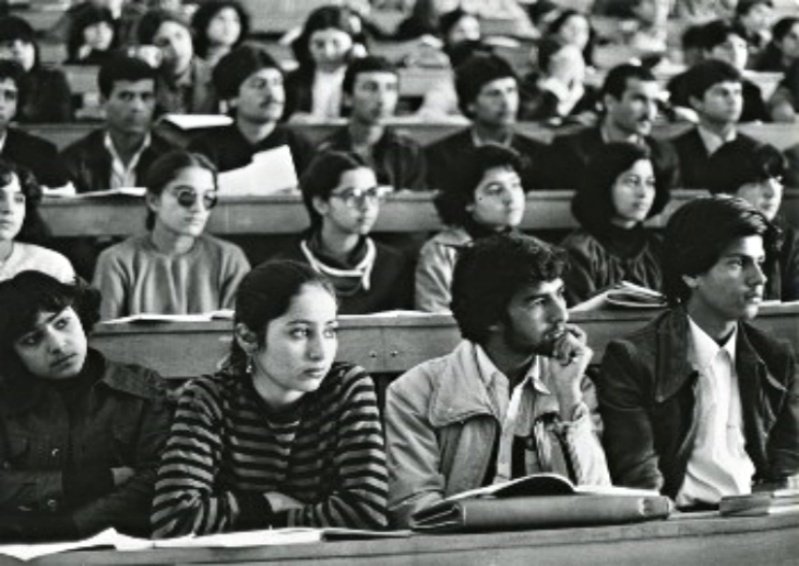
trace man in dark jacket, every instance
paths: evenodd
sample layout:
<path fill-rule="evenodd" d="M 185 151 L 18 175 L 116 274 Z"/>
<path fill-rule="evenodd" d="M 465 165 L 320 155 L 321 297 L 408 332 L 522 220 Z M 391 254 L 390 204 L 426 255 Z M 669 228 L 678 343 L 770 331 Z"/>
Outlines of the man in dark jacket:
<path fill-rule="evenodd" d="M 604 107 L 604 115 L 598 127 L 586 128 L 571 134 L 557 136 L 549 148 L 545 181 L 548 189 L 576 189 L 581 184 L 587 164 L 603 145 L 613 142 L 629 142 L 644 145 L 649 148 L 656 176 L 666 187 L 673 188 L 678 186 L 680 177 L 678 160 L 674 149 L 669 142 L 652 138 L 651 132 L 658 110 L 657 106 L 661 95 L 661 89 L 651 71 L 639 65 L 623 64 L 610 70 L 602 87 L 601 96 Z"/>
<path fill-rule="evenodd" d="M 155 71 L 142 60 L 125 56 L 117 56 L 104 63 L 98 74 L 98 84 L 106 114 L 105 127 L 94 130 L 85 137 L 70 145 L 62 152 L 70 177 L 78 192 L 99 191 L 139 185 L 145 172 L 156 157 L 172 149 L 171 144 L 152 132 L 153 115 L 155 103 Z"/>
<path fill-rule="evenodd" d="M 722 497 L 750 493 L 755 484 L 780 484 L 799 471 L 799 383 L 795 358 L 790 348 L 748 323 L 758 312 L 766 280 L 762 267 L 766 252 L 776 244 L 776 232 L 764 215 L 743 200 L 725 195 L 699 199 L 685 205 L 672 216 L 666 228 L 664 251 L 664 287 L 672 307 L 641 330 L 608 345 L 598 382 L 600 408 L 604 425 L 604 443 L 613 484 L 661 490 L 683 508 L 716 506 Z"/>

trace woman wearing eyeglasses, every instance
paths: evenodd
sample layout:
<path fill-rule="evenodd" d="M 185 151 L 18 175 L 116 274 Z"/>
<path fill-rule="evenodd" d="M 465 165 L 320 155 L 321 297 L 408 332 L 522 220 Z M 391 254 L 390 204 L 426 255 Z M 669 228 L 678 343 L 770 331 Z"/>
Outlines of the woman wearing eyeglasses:
<path fill-rule="evenodd" d="M 215 167 L 204 156 L 184 151 L 175 151 L 163 155 L 152 164 L 145 177 L 148 232 L 128 239 L 105 250 L 98 259 L 93 283 L 102 293 L 101 316 L 103 320 L 144 313 L 175 314 L 201 313 L 219 309 L 233 308 L 235 291 L 250 267 L 242 250 L 235 245 L 203 233 L 212 209 L 217 203 L 217 175 Z"/>
<path fill-rule="evenodd" d="M 368 235 L 377 219 L 386 188 L 378 186 L 375 173 L 358 154 L 333 151 L 322 154 L 312 162 L 300 181 L 304 201 L 312 224 L 294 248 L 285 254 L 284 258 L 304 262 L 329 278 L 334 284 L 340 304 L 339 314 L 361 314 L 409 308 L 411 300 L 411 273 L 408 258 L 400 252 L 375 241 Z"/>
<path fill-rule="evenodd" d="M 570 256 L 570 268 L 564 276 L 567 298 L 570 304 L 579 303 L 624 280 L 658 291 L 661 289 L 660 242 L 656 234 L 644 227 L 643 222 L 662 211 L 669 199 L 668 188 L 656 179 L 648 149 L 640 145 L 628 143 L 612 143 L 603 145 L 588 164 L 582 183 L 572 201 L 572 212 L 581 227 L 566 238 L 562 244 Z"/>

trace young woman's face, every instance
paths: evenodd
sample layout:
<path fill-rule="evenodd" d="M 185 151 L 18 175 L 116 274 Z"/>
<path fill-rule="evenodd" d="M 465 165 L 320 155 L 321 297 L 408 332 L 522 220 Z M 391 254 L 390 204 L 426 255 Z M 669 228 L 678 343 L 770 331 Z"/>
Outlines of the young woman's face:
<path fill-rule="evenodd" d="M 41 312 L 37 315 L 33 328 L 14 342 L 13 349 L 28 372 L 39 378 L 55 380 L 68 379 L 76 376 L 83 368 L 87 351 L 87 339 L 81 321 L 72 307 L 68 307 L 58 312 Z"/>
<path fill-rule="evenodd" d="M 14 39 L 0 42 L 0 59 L 15 61 L 21 65 L 26 72 L 31 70 L 35 62 L 36 57 L 34 44 L 20 39 Z"/>
<path fill-rule="evenodd" d="M 291 403 L 306 393 L 317 390 L 330 369 L 336 356 L 338 343 L 336 331 L 337 325 L 337 303 L 328 290 L 317 284 L 304 284 L 291 301 L 288 310 L 282 315 L 267 324 L 264 344 L 258 348 L 252 358 L 254 373 L 259 391 L 266 394 L 266 401 Z"/>
<path fill-rule="evenodd" d="M 351 36 L 342 30 L 335 28 L 327 28 L 313 32 L 309 39 L 309 52 L 316 65 L 320 70 L 327 71 L 332 71 L 337 69 L 346 64 L 347 55 L 353 46 L 353 41 Z"/>
<path fill-rule="evenodd" d="M 474 15 L 463 15 L 450 29 L 446 38 L 447 45 L 453 45 L 465 41 L 475 41 L 480 39 L 481 35 L 481 30 L 479 21 Z"/>
<path fill-rule="evenodd" d="M 114 30 L 111 24 L 105 21 L 101 21 L 84 28 L 83 33 L 84 43 L 88 46 L 97 51 L 107 51 L 110 47 L 113 41 L 114 35 Z"/>
<path fill-rule="evenodd" d="M 180 170 L 175 178 L 166 185 L 160 194 L 156 195 L 148 194 L 148 205 L 155 215 L 155 229 L 163 229 L 177 236 L 188 236 L 197 237 L 201 235 L 209 218 L 211 209 L 216 203 L 217 193 L 212 172 L 202 167 L 194 166 Z"/>
<path fill-rule="evenodd" d="M 783 194 L 783 184 L 781 180 L 776 178 L 772 178 L 758 182 L 748 183 L 739 188 L 736 195 L 746 200 L 766 216 L 769 221 L 773 220 L 779 211 Z"/>
<path fill-rule="evenodd" d="M 241 22 L 237 11 L 233 7 L 224 7 L 215 14 L 209 22 L 206 32 L 209 42 L 213 45 L 228 47 L 233 46 L 239 39 L 241 32 Z"/>
<path fill-rule="evenodd" d="M 786 58 L 795 59 L 799 59 L 799 23 L 795 23 L 781 40 L 778 45 L 780 50 Z"/>
<path fill-rule="evenodd" d="M 618 176 L 611 190 L 611 198 L 615 213 L 613 221 L 619 225 L 631 227 L 646 219 L 653 204 L 656 192 L 654 171 L 651 162 L 645 158 L 634 163 L 632 167 Z"/>
<path fill-rule="evenodd" d="M 8 184 L 0 188 L 0 242 L 5 241 L 13 241 L 21 229 L 24 222 L 26 212 L 25 207 L 26 198 L 20 186 L 17 176 L 13 175 L 12 181 Z"/>
<path fill-rule="evenodd" d="M 188 29 L 179 23 L 171 21 L 165 21 L 159 27 L 153 39 L 153 44 L 161 50 L 162 58 L 162 65 L 172 72 L 178 74 L 184 73 L 188 69 L 194 54 L 192 41 L 190 33 Z"/>
<path fill-rule="evenodd" d="M 498 230 L 519 225 L 523 217 L 525 205 L 525 195 L 519 175 L 512 167 L 499 166 L 489 169 L 484 173 L 483 177 L 474 192 L 474 202 L 466 206 L 468 211 L 477 223 L 492 229 Z"/>
<path fill-rule="evenodd" d="M 567 19 L 561 26 L 557 33 L 557 37 L 564 42 L 575 46 L 582 51 L 588 43 L 590 30 L 588 22 L 585 17 L 575 14 Z"/>
<path fill-rule="evenodd" d="M 323 232 L 328 230 L 347 235 L 364 235 L 369 233 L 377 218 L 380 210 L 381 189 L 378 185 L 375 173 L 368 167 L 359 167 L 345 171 L 341 174 L 338 186 L 334 188 L 327 200 L 316 198 L 315 203 L 317 210 L 323 217 Z"/>

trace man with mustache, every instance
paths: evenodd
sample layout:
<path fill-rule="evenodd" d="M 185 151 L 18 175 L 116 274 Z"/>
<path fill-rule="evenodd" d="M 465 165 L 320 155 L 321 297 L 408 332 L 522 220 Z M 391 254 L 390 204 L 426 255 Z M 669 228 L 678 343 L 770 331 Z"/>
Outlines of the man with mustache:
<path fill-rule="evenodd" d="M 583 179 L 588 162 L 604 145 L 614 142 L 627 142 L 646 146 L 649 150 L 656 176 L 665 187 L 672 188 L 679 186 L 679 162 L 674 148 L 668 141 L 655 139 L 651 134 L 661 96 L 661 89 L 655 77 L 650 70 L 640 65 L 622 64 L 609 71 L 600 92 L 604 113 L 598 126 L 582 129 L 574 133 L 556 136 L 547 153 L 545 176 L 545 184 L 547 189 L 577 189 Z"/>
<path fill-rule="evenodd" d="M 607 467 L 592 414 L 595 404 L 593 386 L 584 374 L 593 354 L 581 329 L 569 324 L 561 276 L 566 266 L 566 252 L 523 235 L 495 235 L 480 240 L 464 250 L 455 267 L 452 286 L 452 313 L 464 338 L 451 354 L 422 363 L 389 385 L 384 413 L 389 474 L 389 511 L 395 526 L 407 526 L 413 513 L 456 493 L 538 472 L 559 473 L 580 484 L 609 484 Z"/>
<path fill-rule="evenodd" d="M 613 484 L 660 490 L 682 508 L 705 508 L 717 505 L 722 497 L 750 493 L 757 484 L 780 484 L 799 471 L 799 383 L 792 349 L 749 323 L 758 312 L 766 281 L 763 264 L 767 253 L 776 245 L 776 230 L 763 214 L 744 200 L 724 195 L 698 199 L 683 206 L 672 216 L 666 228 L 663 256 L 664 289 L 672 307 L 642 329 L 607 346 L 597 386 L 604 428 L 603 439 Z"/>

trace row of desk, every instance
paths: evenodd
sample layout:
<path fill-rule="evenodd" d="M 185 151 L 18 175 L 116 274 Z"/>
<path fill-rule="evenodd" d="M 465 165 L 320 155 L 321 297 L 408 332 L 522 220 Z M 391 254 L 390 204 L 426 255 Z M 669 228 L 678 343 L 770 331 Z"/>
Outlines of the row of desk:
<path fill-rule="evenodd" d="M 145 223 L 146 209 L 143 199 L 131 197 L 106 197 L 78 198 L 46 197 L 39 207 L 40 213 L 55 237 L 104 236 L 124 236 L 143 232 Z M 268 235 L 297 234 L 309 226 L 307 212 L 300 196 L 296 193 L 265 196 L 221 196 L 217 206 L 211 215 L 207 229 L 211 234 L 222 235 L 264 234 Z M 381 233 L 426 232 L 441 230 L 442 226 L 432 201 L 432 193 L 403 191 L 388 197 L 382 205 L 374 230 Z M 566 230 L 578 227 L 569 209 L 573 191 L 536 191 L 529 193 L 521 228 L 528 231 Z M 693 190 L 674 190 L 670 203 L 663 212 L 649 221 L 649 225 L 655 228 L 664 226 L 671 214 L 683 204 L 706 193 Z M 785 190 L 782 209 L 790 222 L 799 226 L 799 189 Z"/>
<path fill-rule="evenodd" d="M 179 378 L 212 373 L 221 359 L 228 353 L 232 336 L 232 323 L 228 320 L 205 322 L 181 322 L 98 324 L 91 338 L 91 344 L 115 360 L 146 364 L 168 378 Z M 460 339 L 454 320 L 449 314 L 388 314 L 340 317 L 338 359 L 356 362 L 373 374 L 393 374 L 402 372 L 424 361 L 450 352 Z M 594 361 L 599 362 L 609 341 L 629 333 L 647 323 L 659 311 L 645 310 L 607 310 L 572 314 L 571 320 L 586 331 L 590 345 L 595 352 Z M 764 304 L 755 323 L 776 336 L 791 342 L 795 351 L 799 352 L 799 302 L 787 304 Z"/>

